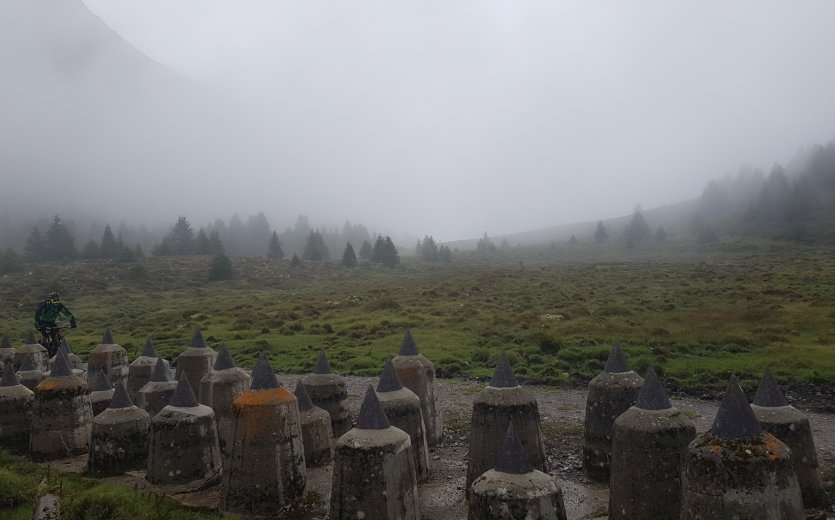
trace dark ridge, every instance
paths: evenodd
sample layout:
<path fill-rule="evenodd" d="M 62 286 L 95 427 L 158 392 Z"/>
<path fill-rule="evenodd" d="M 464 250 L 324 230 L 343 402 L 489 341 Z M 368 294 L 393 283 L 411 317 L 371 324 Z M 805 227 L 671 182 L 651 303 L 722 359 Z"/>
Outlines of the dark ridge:
<path fill-rule="evenodd" d="M 369 384 L 367 388 L 366 394 L 361 406 L 357 422 L 356 427 L 360 429 L 385 429 L 390 427 L 390 423 L 381 406 L 372 386 Z"/>
<path fill-rule="evenodd" d="M 391 392 L 399 390 L 403 388 L 402 383 L 392 363 L 391 359 L 387 359 L 386 363 L 377 387 L 377 392 Z"/>
<path fill-rule="evenodd" d="M 640 409 L 649 410 L 664 410 L 673 408 L 665 389 L 660 380 L 659 380 L 653 367 L 648 367 L 644 382 L 640 390 L 636 400 L 635 406 Z"/>
<path fill-rule="evenodd" d="M 399 355 L 404 356 L 413 356 L 420 355 L 410 330 L 407 329 L 401 344 L 399 352 Z"/>
<path fill-rule="evenodd" d="M 299 410 L 302 411 L 308 410 L 313 408 L 314 406 L 303 384 L 299 380 L 296 385 L 294 393 L 297 398 Z"/>
<path fill-rule="evenodd" d="M 37 342 L 35 339 L 34 333 L 30 331 L 27 336 L 26 339 L 26 344 L 37 344 Z"/>
<path fill-rule="evenodd" d="M 185 371 L 183 371 L 180 376 L 177 386 L 169 404 L 170 406 L 179 407 L 185 407 L 185 408 L 198 406 L 199 404 L 188 381 Z"/>
<path fill-rule="evenodd" d="M 519 438 L 511 421 L 508 427 L 506 434 L 504 438 L 502 448 L 499 452 L 495 470 L 503 473 L 516 474 L 524 474 L 532 472 L 533 468 L 524 452 Z"/>
<path fill-rule="evenodd" d="M 151 376 L 150 381 L 155 382 L 167 382 L 171 380 L 169 374 L 168 370 L 164 363 L 164 359 L 159 356 L 157 363 Z"/>
<path fill-rule="evenodd" d="M 737 380 L 736 376 L 732 376 L 713 423 L 710 432 L 714 436 L 727 439 L 734 439 L 758 436 L 762 433 L 761 426 L 749 404 Z"/>
<path fill-rule="evenodd" d="M 489 386 L 496 388 L 510 388 L 519 386 L 514 374 L 512 367 L 511 367 L 505 351 L 503 350 L 500 354 L 492 379 Z"/>
<path fill-rule="evenodd" d="M 106 329 L 103 335 L 101 342 L 101 344 L 108 345 L 116 344 L 115 343 L 113 336 L 110 330 Z"/>
<path fill-rule="evenodd" d="M 105 370 L 97 369 L 93 377 L 93 386 L 92 391 L 108 391 L 113 389 L 113 385 L 106 373 L 103 371 Z"/>
<path fill-rule="evenodd" d="M 330 366 L 326 354 L 323 348 L 319 353 L 316 364 L 313 371 L 314 374 L 329 374 L 333 372 Z"/>
<path fill-rule="evenodd" d="M 73 375 L 69 360 L 66 352 L 59 349 L 59 351 L 56 355 L 52 369 L 50 373 L 50 377 L 56 377 L 69 376 Z"/>
<path fill-rule="evenodd" d="M 789 403 L 776 381 L 770 369 L 766 369 L 759 385 L 759 387 L 753 402 L 756 405 L 764 407 L 777 407 L 788 406 Z"/>
<path fill-rule="evenodd" d="M 10 362 L 5 365 L 3 373 L 2 378 L 0 378 L 0 387 L 17 386 L 19 382 L 13 367 L 13 363 Z"/>
<path fill-rule="evenodd" d="M 620 346 L 619 342 L 615 341 L 611 350 L 605 366 L 604 371 L 608 373 L 622 373 L 629 372 L 632 370 L 629 366 L 625 355 Z"/>
<path fill-rule="evenodd" d="M 34 362 L 33 357 L 31 353 L 27 353 L 24 358 L 19 369 L 20 372 L 26 371 L 31 371 L 35 370 Z"/>
<path fill-rule="evenodd" d="M 128 408 L 134 405 L 133 404 L 125 387 L 124 381 L 115 384 L 115 391 L 108 408 Z"/>
<path fill-rule="evenodd" d="M 266 355 L 262 353 L 258 358 L 251 374 L 251 386 L 250 390 L 265 390 L 280 387 L 275 373 L 268 361 Z"/>
<path fill-rule="evenodd" d="M 8 336 L 4 336 L 0 342 L 0 348 L 10 348 L 12 347 L 10 339 Z"/>
<path fill-rule="evenodd" d="M 151 338 L 147 338 L 147 339 L 142 352 L 141 355 L 147 357 L 154 358 L 158 357 L 153 346 Z"/>
<path fill-rule="evenodd" d="M 222 343 L 220 346 L 218 356 L 214 365 L 213 369 L 217 371 L 235 368 L 236 366 L 227 347 L 225 343 Z"/>
<path fill-rule="evenodd" d="M 196 327 L 190 346 L 197 348 L 201 348 L 208 347 L 204 339 L 201 331 L 199 327 Z"/>

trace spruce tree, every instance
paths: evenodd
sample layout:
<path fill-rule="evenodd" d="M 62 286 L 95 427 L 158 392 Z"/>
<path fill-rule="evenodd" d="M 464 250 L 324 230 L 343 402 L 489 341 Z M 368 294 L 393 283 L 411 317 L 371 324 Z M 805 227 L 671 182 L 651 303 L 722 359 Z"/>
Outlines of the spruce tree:
<path fill-rule="evenodd" d="M 81 257 L 85 259 L 95 259 L 100 257 L 100 251 L 98 243 L 93 239 L 87 242 L 81 252 Z"/>
<path fill-rule="evenodd" d="M 23 270 L 24 266 L 23 260 L 12 248 L 7 248 L 4 253 L 0 254 L 0 274 L 19 272 Z"/>
<path fill-rule="evenodd" d="M 210 266 L 208 277 L 209 280 L 215 281 L 230 280 L 233 276 L 233 269 L 231 261 L 226 255 L 221 254 L 213 256 Z"/>
<path fill-rule="evenodd" d="M 204 229 L 202 227 L 198 233 L 195 239 L 195 244 L 194 253 L 197 255 L 207 255 L 212 254 L 211 247 L 209 242 L 209 238 Z"/>
<path fill-rule="evenodd" d="M 312 230 L 308 236 L 303 254 L 303 258 L 307 260 L 317 261 L 324 260 L 329 260 L 330 256 L 321 234 L 318 230 L 314 231 Z"/>
<path fill-rule="evenodd" d="M 663 226 L 659 226 L 655 234 L 655 239 L 659 242 L 665 242 L 667 237 L 667 233 Z"/>
<path fill-rule="evenodd" d="M 438 261 L 438 249 L 437 245 L 432 236 L 425 236 L 422 245 L 420 258 L 425 261 L 430 262 L 434 262 Z"/>
<path fill-rule="evenodd" d="M 297 254 L 294 253 L 294 254 L 291 260 L 290 265 L 291 268 L 296 268 L 300 266 L 301 265 L 301 261 Z"/>
<path fill-rule="evenodd" d="M 213 230 L 209 235 L 209 248 L 210 254 L 217 255 L 225 255 L 225 249 L 223 244 L 221 240 L 219 232 L 217 230 Z"/>
<path fill-rule="evenodd" d="M 268 245 L 267 258 L 273 260 L 283 260 L 285 256 L 278 237 L 277 233 L 273 231 Z"/>
<path fill-rule="evenodd" d="M 74 238 L 59 216 L 55 214 L 44 236 L 44 243 L 46 251 L 46 259 L 53 261 L 69 261 L 74 259 L 77 255 Z"/>
<path fill-rule="evenodd" d="M 627 239 L 631 241 L 633 245 L 639 241 L 649 237 L 651 233 L 649 226 L 640 211 L 636 211 L 633 215 L 632 219 L 629 224 L 627 230 Z"/>
<path fill-rule="evenodd" d="M 186 217 L 180 216 L 175 224 L 171 229 L 167 237 L 173 255 L 189 255 L 193 253 L 195 248 L 194 239 L 194 233 Z"/>
<path fill-rule="evenodd" d="M 46 248 L 43 237 L 38 227 L 34 226 L 26 242 L 24 254 L 29 261 L 36 262 L 42 261 L 46 259 Z"/>
<path fill-rule="evenodd" d="M 120 253 L 116 239 L 109 225 L 106 225 L 103 232 L 101 242 L 99 248 L 99 257 L 109 259 L 117 258 Z"/>
<path fill-rule="evenodd" d="M 373 247 L 369 241 L 364 240 L 360 248 L 359 254 L 359 258 L 363 260 L 370 260 L 373 254 Z"/>
<path fill-rule="evenodd" d="M 599 221 L 594 235 L 595 242 L 600 243 L 605 242 L 608 238 L 608 233 L 602 221 Z"/>
<path fill-rule="evenodd" d="M 352 268 L 357 265 L 357 259 L 352 245 L 348 242 L 344 251 L 342 259 L 342 265 L 345 267 Z"/>

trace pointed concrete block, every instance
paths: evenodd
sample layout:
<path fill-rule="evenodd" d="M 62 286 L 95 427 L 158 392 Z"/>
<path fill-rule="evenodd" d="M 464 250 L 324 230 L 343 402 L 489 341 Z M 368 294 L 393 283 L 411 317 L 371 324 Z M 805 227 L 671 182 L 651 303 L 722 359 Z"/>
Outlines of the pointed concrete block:
<path fill-rule="evenodd" d="M 403 385 L 417 395 L 421 402 L 422 413 L 425 425 L 427 444 L 431 447 L 440 444 L 443 440 L 443 419 L 440 407 L 434 391 L 435 371 L 434 366 L 427 358 L 419 353 L 416 343 L 410 331 L 407 329 L 398 354 L 391 360 Z"/>
<path fill-rule="evenodd" d="M 146 479 L 151 483 L 157 485 L 175 485 L 190 488 L 199 488 L 218 477 L 221 469 L 221 457 L 214 414 L 211 408 L 199 404 L 189 383 L 187 374 L 183 373 L 178 380 L 176 389 L 170 403 L 151 419 L 149 452 Z"/>
<path fill-rule="evenodd" d="M 114 475 L 134 470 L 146 469 L 149 444 L 150 417 L 148 413 L 132 404 L 123 380 L 117 384 L 109 407 L 93 419 L 91 447 L 88 462 L 88 472 L 98 476 Z"/>
<path fill-rule="evenodd" d="M 34 389 L 45 377 L 44 373 L 40 370 L 36 368 L 32 353 L 28 352 L 24 357 L 20 365 L 17 375 L 19 381 L 22 385 L 31 390 L 34 391 Z"/>
<path fill-rule="evenodd" d="M 394 426 L 384 426 L 389 423 L 372 387 L 368 385 L 356 426 L 337 440 L 331 493 L 330 520 L 354 520 L 361 518 L 380 520 L 419 520 L 420 514 L 417 483 L 409 435 Z"/>
<path fill-rule="evenodd" d="M 12 346 L 11 342 L 8 336 L 4 336 L 0 342 L 0 369 L 4 368 L 7 365 L 11 365 L 14 369 L 14 362 L 15 350 Z"/>
<path fill-rule="evenodd" d="M 250 389 L 251 376 L 236 366 L 226 345 L 221 344 L 217 358 L 213 368 L 208 374 L 203 377 L 200 383 L 200 402 L 210 407 L 214 410 L 218 428 L 219 439 L 222 453 L 227 454 L 227 443 L 230 438 L 234 421 L 232 404 L 235 398 Z"/>
<path fill-rule="evenodd" d="M 495 468 L 487 471 L 474 481 L 471 487 L 468 520 L 528 519 L 533 520 L 566 520 L 566 515 L 562 491 L 554 479 L 548 475 L 533 468 L 530 463 L 512 424 L 510 424 L 504 437 Z"/>
<path fill-rule="evenodd" d="M 34 390 L 34 397 L 29 451 L 33 460 L 50 460 L 72 456 L 88 452 L 90 444 L 91 426 L 93 416 L 86 381 L 73 373 L 65 353 L 59 353 L 49 377 L 45 378 Z"/>
<path fill-rule="evenodd" d="M 346 432 L 351 428 L 352 420 L 347 401 L 347 391 L 344 380 L 339 376 L 333 373 L 323 349 L 320 353 L 313 373 L 301 378 L 306 390 L 314 404 L 328 412 L 331 418 L 331 424 L 334 437 L 338 437 Z"/>
<path fill-rule="evenodd" d="M 592 478 L 599 481 L 609 481 L 613 428 L 616 418 L 631 407 L 635 402 L 643 381 L 641 377 L 630 369 L 624 353 L 619 344 L 615 341 L 603 372 L 594 378 L 589 384 L 586 405 L 583 466 L 587 474 Z"/>
<path fill-rule="evenodd" d="M 149 381 L 141 388 L 137 394 L 137 406 L 144 409 L 149 415 L 152 418 L 170 403 L 172 397 L 177 387 L 177 382 L 170 379 L 168 367 L 163 358 L 157 358 L 157 363 Z"/>
<path fill-rule="evenodd" d="M 795 470 L 801 491 L 804 508 L 820 507 L 824 501 L 824 493 L 819 472 L 817 454 L 809 420 L 805 414 L 790 405 L 770 370 L 766 370 L 753 403 L 751 407 L 762 428 L 784 443 L 791 449 Z"/>
<path fill-rule="evenodd" d="M 98 369 L 103 370 L 107 375 L 111 382 L 117 383 L 128 377 L 128 370 L 129 362 L 127 353 L 125 349 L 116 343 L 110 330 L 106 330 L 99 345 L 93 348 L 88 355 L 88 374 Z"/>
<path fill-rule="evenodd" d="M 403 386 L 391 361 L 390 359 L 386 363 L 376 391 L 379 402 L 390 424 L 406 432 L 410 436 L 417 480 L 422 481 L 429 479 L 430 471 L 428 455 L 429 451 L 426 439 L 425 426 L 423 419 L 420 400 L 415 393 Z"/>
<path fill-rule="evenodd" d="M 540 415 L 535 397 L 518 385 L 504 351 L 500 356 L 490 384 L 476 396 L 473 403 L 466 487 L 469 498 L 473 481 L 487 471 L 495 467 L 498 459 L 498 452 L 507 433 L 508 427 L 512 424 L 533 467 L 539 471 L 547 472 Z"/>
<path fill-rule="evenodd" d="M 609 510 L 616 512 L 616 518 L 624 520 L 642 520 L 650 518 L 679 519 L 681 506 L 681 472 L 688 445 L 696 436 L 695 424 L 673 407 L 661 382 L 650 366 L 635 404 L 617 418 L 613 428 Z"/>
<path fill-rule="evenodd" d="M 333 457 L 333 439 L 329 413 L 314 405 L 306 391 L 304 385 L 299 381 L 296 385 L 294 394 L 298 400 L 299 416 L 302 434 L 306 467 L 316 467 L 331 461 Z"/>
<path fill-rule="evenodd" d="M 90 391 L 90 401 L 92 408 L 94 417 L 98 415 L 108 407 L 115 391 L 112 383 L 104 370 L 99 368 L 88 377 L 88 383 Z"/>
<path fill-rule="evenodd" d="M 30 437 L 30 429 L 34 396 L 33 392 L 19 382 L 13 367 L 13 363 L 9 362 L 4 366 L 2 377 L 0 381 L 0 446 L 11 452 L 21 454 L 25 453 L 28 449 Z"/>
<path fill-rule="evenodd" d="M 15 367 L 20 371 L 20 367 L 28 354 L 32 357 L 33 368 L 30 370 L 37 370 L 44 373 L 49 371 L 49 358 L 47 349 L 38 343 L 31 331 L 27 337 L 24 345 L 16 349 L 14 360 Z"/>
<path fill-rule="evenodd" d="M 739 518 L 763 520 L 800 520 L 804 518 L 801 494 L 790 448 L 769 433 L 762 431 L 735 377 L 732 377 L 719 408 L 711 431 L 700 435 L 689 445 L 682 474 L 682 503 L 680 520 Z"/>
<path fill-rule="evenodd" d="M 262 355 L 257 361 L 252 376 L 252 389 L 236 397 L 232 406 L 235 419 L 229 457 L 229 466 L 223 475 L 221 489 L 221 510 L 245 514 L 270 515 L 302 497 L 306 484 L 306 473 L 304 451 L 297 398 L 287 388 L 277 383 L 274 370 L 269 366 L 266 357 Z"/>
<path fill-rule="evenodd" d="M 53 356 L 50 360 L 50 371 L 51 371 L 56 359 L 57 355 L 63 353 L 67 358 L 70 364 L 71 369 L 75 371 L 79 371 L 82 373 L 76 375 L 86 376 L 86 366 L 79 356 L 75 354 L 66 338 L 64 338 L 59 346 L 56 356 Z"/>
<path fill-rule="evenodd" d="M 202 335 L 199 327 L 195 329 L 191 345 L 182 352 L 178 358 L 175 377 L 179 380 L 181 373 L 186 372 L 190 385 L 198 395 L 201 389 L 200 382 L 204 376 L 208 374 L 211 370 L 216 358 L 216 352 L 212 349 L 208 347 Z"/>
<path fill-rule="evenodd" d="M 151 339 L 148 338 L 141 354 L 128 366 L 128 391 L 132 399 L 138 406 L 142 407 L 139 396 L 139 391 L 150 379 L 158 360 L 158 356 L 153 346 Z M 170 369 L 167 361 L 163 359 L 166 369 Z"/>

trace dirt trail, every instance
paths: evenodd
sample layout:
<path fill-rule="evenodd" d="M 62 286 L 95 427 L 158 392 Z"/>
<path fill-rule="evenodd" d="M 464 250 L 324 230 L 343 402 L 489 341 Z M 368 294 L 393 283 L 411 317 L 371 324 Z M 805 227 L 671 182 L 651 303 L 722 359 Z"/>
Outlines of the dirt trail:
<path fill-rule="evenodd" d="M 582 439 L 586 392 L 582 390 L 541 387 L 528 387 L 536 395 L 541 412 L 550 474 L 557 478 L 563 489 L 568 517 L 574 520 L 601 520 L 606 518 L 608 506 L 607 486 L 590 482 L 584 475 L 581 468 Z M 431 480 L 420 487 L 422 520 L 466 520 L 467 512 L 464 496 L 464 486 L 467 463 L 467 450 L 472 398 L 484 387 L 483 383 L 452 380 L 437 380 L 436 390 L 444 417 L 446 439 L 442 445 L 430 452 Z M 277 518 L 292 518 L 296 520 L 322 520 L 326 518 L 331 482 L 331 471 L 328 467 L 308 470 L 308 491 L 314 491 L 320 500 L 305 513 L 297 511 Z M 835 415 L 809 412 L 821 467 L 825 469 L 835 467 Z M 692 399 L 673 399 L 673 404 L 693 418 L 698 432 L 706 431 L 711 424 L 719 403 Z M 217 510 L 218 491 L 216 487 L 205 491 L 180 495 L 174 497 L 192 507 L 210 511 Z M 377 384 L 377 378 L 346 377 L 352 412 L 356 418 L 367 384 Z M 140 489 L 155 490 L 144 481 L 142 471 L 128 475 L 106 479 Z M 85 457 L 52 463 L 56 469 L 78 472 L 83 470 Z M 292 389 L 299 376 L 281 375 L 280 380 Z"/>

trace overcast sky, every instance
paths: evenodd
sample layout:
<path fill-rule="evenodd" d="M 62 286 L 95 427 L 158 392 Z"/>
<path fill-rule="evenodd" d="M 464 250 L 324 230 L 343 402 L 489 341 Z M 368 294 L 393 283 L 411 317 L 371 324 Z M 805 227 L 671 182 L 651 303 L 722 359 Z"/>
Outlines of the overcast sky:
<path fill-rule="evenodd" d="M 744 161 L 767 169 L 790 158 L 800 146 L 835 139 L 835 2 L 827 0 L 779 1 L 556 1 L 454 1 L 85 0 L 87 6 L 128 42 L 154 60 L 209 90 L 240 113 L 259 144 L 250 160 L 271 166 L 233 173 L 237 182 L 257 184 L 260 189 L 233 196 L 228 186 L 214 197 L 210 185 L 205 196 L 219 216 L 264 210 L 277 227 L 301 211 L 317 222 L 340 223 L 346 218 L 377 228 L 432 235 L 447 240 L 517 231 L 628 214 L 636 204 L 649 208 L 696 197 L 708 179 L 735 172 Z M 159 207 L 163 214 L 189 211 L 189 201 L 182 200 L 177 208 Z"/>

